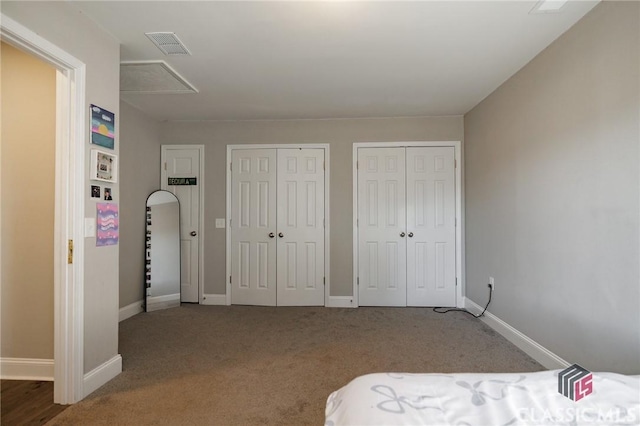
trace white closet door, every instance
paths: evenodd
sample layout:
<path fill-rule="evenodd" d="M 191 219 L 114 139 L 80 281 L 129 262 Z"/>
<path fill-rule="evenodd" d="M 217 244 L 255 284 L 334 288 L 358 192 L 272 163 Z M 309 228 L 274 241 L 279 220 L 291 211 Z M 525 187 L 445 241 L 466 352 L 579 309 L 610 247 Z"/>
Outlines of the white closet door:
<path fill-rule="evenodd" d="M 405 148 L 360 148 L 358 153 L 358 225 L 359 257 L 358 261 L 359 291 L 359 306 L 406 306 L 406 249 Z"/>
<path fill-rule="evenodd" d="M 276 151 L 272 149 L 253 149 L 251 150 L 233 150 L 232 155 L 232 177 L 231 216 L 232 300 L 232 304 L 263 305 L 276 306 Z"/>
<path fill-rule="evenodd" d="M 277 194 L 277 305 L 282 306 L 324 306 L 324 151 L 320 149 L 278 149 Z"/>
<path fill-rule="evenodd" d="M 450 147 L 407 148 L 407 306 L 435 306 L 452 307 L 456 305 L 455 258 L 455 181 L 454 148 Z"/>

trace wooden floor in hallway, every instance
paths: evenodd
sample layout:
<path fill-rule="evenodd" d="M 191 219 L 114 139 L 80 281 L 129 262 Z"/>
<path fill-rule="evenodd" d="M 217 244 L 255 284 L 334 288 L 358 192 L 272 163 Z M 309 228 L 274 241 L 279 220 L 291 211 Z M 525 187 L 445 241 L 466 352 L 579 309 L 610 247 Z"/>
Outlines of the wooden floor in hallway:
<path fill-rule="evenodd" d="M 24 425 L 43 425 L 66 409 L 69 406 L 53 404 L 53 382 L 47 381 L 1 380 L 0 405 L 0 422 L 3 426 Z"/>

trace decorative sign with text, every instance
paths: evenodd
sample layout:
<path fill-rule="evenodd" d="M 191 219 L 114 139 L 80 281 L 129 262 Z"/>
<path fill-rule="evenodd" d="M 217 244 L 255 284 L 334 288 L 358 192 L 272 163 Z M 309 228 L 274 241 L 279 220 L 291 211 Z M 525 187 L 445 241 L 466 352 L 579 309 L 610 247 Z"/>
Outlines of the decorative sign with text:
<path fill-rule="evenodd" d="M 180 177 L 182 178 L 174 177 L 168 177 L 168 185 L 171 186 L 180 186 L 197 185 L 197 178 L 195 177 Z"/>

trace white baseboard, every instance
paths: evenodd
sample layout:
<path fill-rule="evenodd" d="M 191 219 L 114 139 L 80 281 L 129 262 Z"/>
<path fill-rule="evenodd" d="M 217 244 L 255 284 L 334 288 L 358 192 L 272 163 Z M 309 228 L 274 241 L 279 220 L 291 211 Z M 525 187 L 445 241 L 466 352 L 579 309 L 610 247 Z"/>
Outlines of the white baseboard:
<path fill-rule="evenodd" d="M 120 353 L 106 362 L 97 367 L 90 372 L 85 374 L 83 380 L 83 388 L 84 398 L 102 386 L 122 372 L 122 359 Z"/>
<path fill-rule="evenodd" d="M 354 308 L 354 300 L 353 296 L 329 296 L 326 307 L 337 308 Z"/>
<path fill-rule="evenodd" d="M 203 305 L 226 305 L 226 295 L 224 294 L 203 294 L 203 299 L 201 303 Z"/>
<path fill-rule="evenodd" d="M 0 378 L 7 380 L 23 380 L 50 381 L 54 381 L 54 359 L 12 358 L 0 358 Z"/>
<path fill-rule="evenodd" d="M 353 296 L 329 296 L 328 303 L 324 306 L 329 307 L 335 307 L 350 308 L 354 307 L 353 302 Z M 201 303 L 203 305 L 227 305 L 227 299 L 225 294 L 204 294 L 203 299 Z"/>
<path fill-rule="evenodd" d="M 488 325 L 546 368 L 551 369 L 563 369 L 571 365 L 571 364 L 513 327 L 499 318 L 487 311 L 481 319 Z M 467 310 L 477 315 L 481 313 L 484 308 L 478 305 L 469 299 L 465 297 L 465 306 Z"/>
<path fill-rule="evenodd" d="M 144 304 L 143 300 L 139 300 L 124 307 L 119 309 L 119 322 L 123 321 L 136 315 L 139 313 L 143 312 L 143 304 Z"/>

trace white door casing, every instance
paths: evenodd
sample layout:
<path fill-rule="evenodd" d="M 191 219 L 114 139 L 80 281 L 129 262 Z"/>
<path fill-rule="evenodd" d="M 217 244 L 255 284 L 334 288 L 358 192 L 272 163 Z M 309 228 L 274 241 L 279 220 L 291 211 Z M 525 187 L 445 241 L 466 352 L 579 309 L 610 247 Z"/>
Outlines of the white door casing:
<path fill-rule="evenodd" d="M 358 150 L 358 225 L 359 237 L 358 248 L 359 304 L 369 306 L 406 306 L 406 237 L 405 148 L 363 148 Z"/>
<path fill-rule="evenodd" d="M 277 158 L 276 151 L 272 149 L 253 149 L 232 151 L 231 184 L 231 271 L 231 303 L 236 304 L 276 306 L 276 246 L 277 242 L 276 231 L 276 176 Z"/>
<path fill-rule="evenodd" d="M 200 297 L 200 269 L 202 229 L 200 225 L 201 221 L 202 173 L 201 167 L 203 150 L 202 146 L 195 147 L 183 146 L 172 146 L 162 145 L 162 151 L 161 188 L 170 191 L 178 198 L 180 205 L 180 263 L 181 301 L 189 303 L 199 303 Z M 196 185 L 169 185 L 169 178 L 196 178 Z"/>
<path fill-rule="evenodd" d="M 277 184 L 277 231 L 278 235 L 277 248 L 277 306 L 324 306 L 324 151 L 320 149 L 278 149 Z"/>
<path fill-rule="evenodd" d="M 407 306 L 456 306 L 455 260 L 455 198 L 454 147 L 410 147 L 406 149 L 407 167 Z"/>

